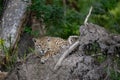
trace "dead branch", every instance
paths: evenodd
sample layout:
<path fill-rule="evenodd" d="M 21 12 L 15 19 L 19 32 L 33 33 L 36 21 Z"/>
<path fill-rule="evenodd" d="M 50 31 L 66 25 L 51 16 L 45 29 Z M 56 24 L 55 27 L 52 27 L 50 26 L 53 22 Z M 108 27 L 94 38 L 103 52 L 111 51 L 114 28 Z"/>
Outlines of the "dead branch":
<path fill-rule="evenodd" d="M 79 36 L 69 36 L 68 40 L 69 44 L 72 44 L 79 39 Z M 75 39 L 75 40 L 74 41 L 74 39 Z M 76 41 L 76 39 L 77 39 L 77 40 Z"/>
<path fill-rule="evenodd" d="M 85 19 L 84 24 L 85 26 L 87 23 L 89 22 L 87 22 L 89 17 L 90 17 L 93 7 L 91 5 L 91 7 L 88 14 Z"/>
<path fill-rule="evenodd" d="M 62 62 L 64 58 L 68 56 L 79 44 L 79 41 L 77 41 L 72 45 L 70 46 L 68 50 L 65 51 L 58 61 L 54 68 L 54 70 L 56 70 L 60 67 Z"/>
<path fill-rule="evenodd" d="M 117 69 L 116 71 L 119 73 L 120 73 L 120 70 Z"/>
<path fill-rule="evenodd" d="M 91 57 L 100 56 L 102 56 L 102 53 L 97 53 L 99 54 L 92 54 Z"/>

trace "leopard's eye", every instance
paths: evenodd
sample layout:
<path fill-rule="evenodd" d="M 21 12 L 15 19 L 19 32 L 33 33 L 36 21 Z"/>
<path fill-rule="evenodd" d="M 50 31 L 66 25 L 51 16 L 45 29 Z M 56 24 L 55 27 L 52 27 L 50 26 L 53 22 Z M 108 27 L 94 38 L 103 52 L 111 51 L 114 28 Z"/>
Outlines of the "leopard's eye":
<path fill-rule="evenodd" d="M 42 46 L 38 45 L 39 48 Z"/>
<path fill-rule="evenodd" d="M 42 47 L 40 45 L 36 45 L 38 49 L 39 48 Z"/>

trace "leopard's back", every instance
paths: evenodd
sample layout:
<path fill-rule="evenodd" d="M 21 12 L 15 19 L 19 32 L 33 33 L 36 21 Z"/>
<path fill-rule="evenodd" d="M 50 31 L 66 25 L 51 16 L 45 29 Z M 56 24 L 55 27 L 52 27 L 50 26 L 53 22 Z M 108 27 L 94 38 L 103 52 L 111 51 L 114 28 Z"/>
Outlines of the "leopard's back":
<path fill-rule="evenodd" d="M 53 54 L 59 53 L 61 49 L 68 45 L 69 43 L 65 40 L 58 37 L 53 38 L 55 37 L 51 37 L 51 41 L 49 42 L 48 42 L 51 50 L 56 53 Z"/>

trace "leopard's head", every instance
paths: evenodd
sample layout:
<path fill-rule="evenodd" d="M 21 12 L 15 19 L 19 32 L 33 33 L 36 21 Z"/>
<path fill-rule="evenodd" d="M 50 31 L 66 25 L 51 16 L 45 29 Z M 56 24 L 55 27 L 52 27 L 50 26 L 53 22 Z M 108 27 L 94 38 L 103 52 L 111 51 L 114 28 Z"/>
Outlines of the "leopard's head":
<path fill-rule="evenodd" d="M 41 55 L 45 55 L 45 54 L 49 49 L 48 42 L 47 44 L 46 40 L 38 39 L 34 38 L 31 40 L 33 40 L 35 48 L 35 51 Z"/>

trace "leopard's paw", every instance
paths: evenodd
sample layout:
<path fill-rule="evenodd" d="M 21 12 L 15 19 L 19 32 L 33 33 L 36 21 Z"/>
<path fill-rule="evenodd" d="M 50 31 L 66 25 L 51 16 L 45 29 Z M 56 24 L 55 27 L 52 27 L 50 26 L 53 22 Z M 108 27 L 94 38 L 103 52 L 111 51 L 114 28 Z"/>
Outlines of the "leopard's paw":
<path fill-rule="evenodd" d="M 43 64 L 48 60 L 46 58 L 42 57 L 41 59 L 41 63 Z"/>

